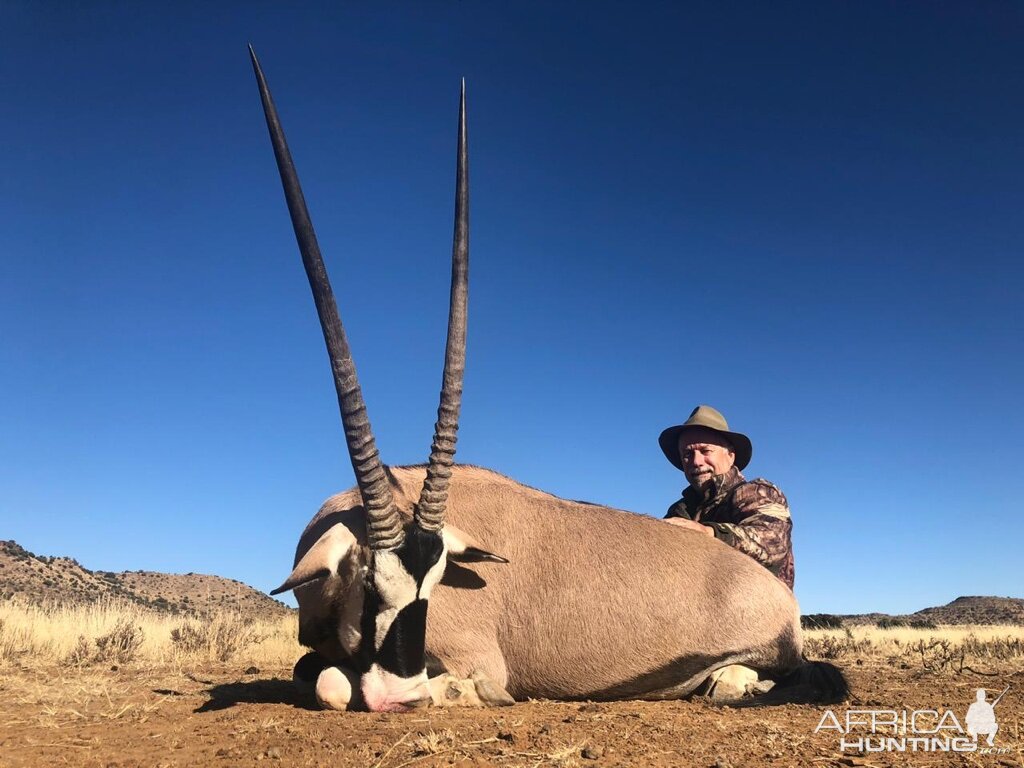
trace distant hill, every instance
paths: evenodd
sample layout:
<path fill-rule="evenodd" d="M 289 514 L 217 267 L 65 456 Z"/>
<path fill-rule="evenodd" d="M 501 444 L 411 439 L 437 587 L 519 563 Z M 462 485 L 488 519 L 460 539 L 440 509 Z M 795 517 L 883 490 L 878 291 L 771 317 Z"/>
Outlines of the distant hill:
<path fill-rule="evenodd" d="M 894 615 L 878 613 L 843 615 L 817 614 L 803 617 L 804 626 L 829 626 L 831 619 L 841 621 L 842 625 L 854 626 L 883 623 L 900 624 L 911 626 L 979 624 L 986 625 L 1009 625 L 1024 626 L 1024 598 L 981 596 L 962 596 L 943 606 L 925 608 L 910 614 Z"/>
<path fill-rule="evenodd" d="M 910 618 L 930 620 L 937 624 L 1005 624 L 1024 625 L 1024 599 L 1007 597 L 975 596 L 961 596 L 944 606 L 925 608 L 911 615 Z"/>
<path fill-rule="evenodd" d="M 109 599 L 126 600 L 154 610 L 179 614 L 204 615 L 232 610 L 246 616 L 267 616 L 292 612 L 288 606 L 241 582 L 217 576 L 191 573 L 185 574 L 171 574 L 141 571 L 113 572 L 88 570 L 72 558 L 39 556 L 25 549 L 13 541 L 0 541 L 0 600 L 20 596 L 34 603 L 79 604 Z"/>
<path fill-rule="evenodd" d="M 293 609 L 244 583 L 218 576 L 198 574 L 172 574 L 142 571 L 110 572 L 89 570 L 72 558 L 40 556 L 28 551 L 13 541 L 0 541 L 0 600 L 20 596 L 37 603 L 78 604 L 110 599 L 126 600 L 155 610 L 171 613 L 199 615 L 236 611 L 243 615 L 265 617 L 275 614 L 287 614 Z M 926 608 L 911 614 L 895 615 L 880 613 L 844 615 L 818 614 L 804 617 L 804 626 L 827 626 L 830 620 L 850 626 L 885 623 L 925 626 L 932 624 L 999 624 L 1024 626 L 1024 598 L 981 596 L 961 596 L 946 605 Z"/>

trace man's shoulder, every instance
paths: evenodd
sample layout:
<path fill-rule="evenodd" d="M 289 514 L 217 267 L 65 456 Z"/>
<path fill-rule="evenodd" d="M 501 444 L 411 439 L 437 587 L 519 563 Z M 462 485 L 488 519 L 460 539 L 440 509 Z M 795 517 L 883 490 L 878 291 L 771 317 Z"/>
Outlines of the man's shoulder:
<path fill-rule="evenodd" d="M 765 478 L 756 478 L 738 485 L 732 494 L 732 502 L 739 509 L 754 511 L 781 517 L 789 517 L 788 501 L 780 489 Z"/>

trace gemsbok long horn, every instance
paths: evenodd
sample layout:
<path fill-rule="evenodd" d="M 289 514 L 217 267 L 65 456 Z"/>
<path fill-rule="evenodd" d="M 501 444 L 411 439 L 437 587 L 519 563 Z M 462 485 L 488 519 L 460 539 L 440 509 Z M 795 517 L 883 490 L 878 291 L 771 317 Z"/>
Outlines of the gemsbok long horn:
<path fill-rule="evenodd" d="M 299 181 L 269 89 L 254 50 L 250 44 L 249 50 L 286 199 L 296 237 L 319 317 L 330 360 L 350 458 L 366 512 L 368 543 L 373 550 L 395 549 L 403 543 L 404 535 L 401 520 L 375 442 L 348 344 Z"/>
<path fill-rule="evenodd" d="M 423 530 L 438 531 L 443 527 L 448 490 L 456 444 L 465 366 L 468 289 L 468 248 L 469 224 L 468 155 L 465 116 L 465 81 L 463 80 L 460 97 L 457 150 L 456 188 L 449 320 L 444 369 L 438 414 L 425 481 L 413 515 L 417 523 Z"/>

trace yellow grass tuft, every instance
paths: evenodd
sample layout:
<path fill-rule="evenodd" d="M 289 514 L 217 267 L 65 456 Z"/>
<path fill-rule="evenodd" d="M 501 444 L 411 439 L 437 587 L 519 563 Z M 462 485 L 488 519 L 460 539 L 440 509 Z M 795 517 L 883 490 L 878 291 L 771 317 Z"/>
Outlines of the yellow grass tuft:
<path fill-rule="evenodd" d="M 126 663 L 173 664 L 216 661 L 232 661 L 263 666 L 289 666 L 305 652 L 297 642 L 297 617 L 293 615 L 269 617 L 261 622 L 229 612 L 202 619 L 181 617 L 145 609 L 134 603 L 110 601 L 81 605 L 31 605 L 21 599 L 0 601 L 0 666 L 37 663 L 82 666 L 99 663 Z"/>

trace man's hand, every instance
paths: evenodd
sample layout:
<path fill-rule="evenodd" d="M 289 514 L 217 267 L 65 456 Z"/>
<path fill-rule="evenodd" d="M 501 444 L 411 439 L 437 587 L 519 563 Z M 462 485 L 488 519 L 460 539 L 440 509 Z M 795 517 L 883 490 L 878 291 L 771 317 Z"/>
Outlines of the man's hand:
<path fill-rule="evenodd" d="M 713 537 L 714 535 L 714 529 L 691 520 L 679 517 L 673 517 L 671 518 L 665 518 L 664 522 L 680 527 L 688 529 Z"/>

